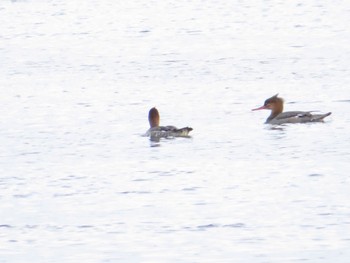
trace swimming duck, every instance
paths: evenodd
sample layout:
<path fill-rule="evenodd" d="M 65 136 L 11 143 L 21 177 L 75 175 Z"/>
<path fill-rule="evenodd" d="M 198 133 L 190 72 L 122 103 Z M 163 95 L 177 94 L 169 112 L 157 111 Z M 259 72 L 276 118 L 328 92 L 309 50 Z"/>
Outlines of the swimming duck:
<path fill-rule="evenodd" d="M 158 110 L 154 107 L 150 109 L 148 117 L 150 128 L 146 133 L 146 136 L 150 136 L 152 138 L 159 138 L 180 137 L 188 137 L 189 132 L 193 130 L 192 128 L 188 127 L 181 128 L 179 129 L 174 126 L 159 126 L 160 120 L 160 118 Z"/>
<path fill-rule="evenodd" d="M 283 112 L 283 106 L 284 100 L 276 94 L 270 98 L 266 99 L 263 106 L 251 110 L 255 111 L 258 110 L 267 109 L 271 110 L 271 114 L 267 119 L 265 123 L 270 124 L 278 124 L 276 125 L 287 123 L 295 123 L 318 122 L 322 122 L 325 117 L 331 115 L 331 112 L 323 114 L 312 114 L 312 111 L 293 111 Z"/>

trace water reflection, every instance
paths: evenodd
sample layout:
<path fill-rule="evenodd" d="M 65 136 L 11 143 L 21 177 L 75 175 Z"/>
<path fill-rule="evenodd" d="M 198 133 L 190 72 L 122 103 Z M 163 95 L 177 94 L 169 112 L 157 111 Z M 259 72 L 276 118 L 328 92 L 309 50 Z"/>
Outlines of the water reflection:
<path fill-rule="evenodd" d="M 162 137 L 156 136 L 150 136 L 150 141 L 154 143 L 159 143 L 160 142 L 160 138 Z"/>
<path fill-rule="evenodd" d="M 160 138 L 154 137 L 150 137 L 150 147 L 159 147 L 161 146 L 160 142 Z"/>
<path fill-rule="evenodd" d="M 152 135 L 148 138 L 150 138 L 151 144 L 150 146 L 152 147 L 156 147 L 160 146 L 160 141 L 163 140 L 173 140 L 177 137 L 171 136 L 167 136 L 169 137 L 160 136 Z M 178 136 L 178 137 L 188 139 L 193 138 L 190 136 Z"/>
<path fill-rule="evenodd" d="M 279 125 L 278 126 L 272 125 L 274 126 L 270 126 L 266 129 L 271 130 L 280 131 L 284 131 L 285 130 L 285 126 Z"/>

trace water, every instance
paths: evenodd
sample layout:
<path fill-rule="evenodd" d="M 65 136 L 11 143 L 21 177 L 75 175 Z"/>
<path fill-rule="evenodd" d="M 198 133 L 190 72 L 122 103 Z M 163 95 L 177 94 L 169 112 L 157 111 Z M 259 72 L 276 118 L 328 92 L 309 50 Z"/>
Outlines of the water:
<path fill-rule="evenodd" d="M 1 121 L 0 142 L 0 262 L 301 262 L 348 262 L 350 258 L 349 152 L 350 104 L 349 82 L 350 4 L 345 1 L 183 1 L 33 1 L 2 1 L 0 5 L 0 93 Z M 264 125 L 268 112 L 251 112 L 250 109 L 261 105 L 265 99 L 277 93 L 286 99 L 285 110 L 317 110 L 334 112 L 324 123 L 275 127 Z M 160 110 L 162 125 L 190 126 L 194 128 L 191 139 L 178 138 L 154 143 L 142 135 L 148 128 L 147 113 L 154 105 Z"/>

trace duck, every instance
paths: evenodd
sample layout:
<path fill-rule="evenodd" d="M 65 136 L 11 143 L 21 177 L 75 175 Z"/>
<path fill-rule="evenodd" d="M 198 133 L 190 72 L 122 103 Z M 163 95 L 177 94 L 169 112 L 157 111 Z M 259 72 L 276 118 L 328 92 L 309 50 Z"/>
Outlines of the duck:
<path fill-rule="evenodd" d="M 171 125 L 167 126 L 160 126 L 160 116 L 158 110 L 154 107 L 149 110 L 148 118 L 150 126 L 150 127 L 146 133 L 146 136 L 149 136 L 154 139 L 155 137 L 156 139 L 161 138 L 182 137 L 189 137 L 189 134 L 193 129 L 190 127 L 177 128 L 177 127 Z"/>
<path fill-rule="evenodd" d="M 273 124 L 277 125 L 289 123 L 299 123 L 318 122 L 322 122 L 327 116 L 331 115 L 331 112 L 326 113 L 322 114 L 313 114 L 314 111 L 291 111 L 283 112 L 283 106 L 284 102 L 283 98 L 278 97 L 279 94 L 277 94 L 265 100 L 264 105 L 258 108 L 252 109 L 254 111 L 266 109 L 271 110 L 271 114 L 266 120 L 265 124 Z"/>

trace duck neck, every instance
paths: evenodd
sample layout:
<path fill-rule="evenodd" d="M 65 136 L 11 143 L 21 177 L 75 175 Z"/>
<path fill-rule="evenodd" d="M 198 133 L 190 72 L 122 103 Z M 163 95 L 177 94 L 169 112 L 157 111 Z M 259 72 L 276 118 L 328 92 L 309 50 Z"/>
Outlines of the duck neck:
<path fill-rule="evenodd" d="M 272 109 L 271 108 L 271 113 L 266 122 L 268 122 L 275 118 L 281 113 L 283 112 L 283 102 L 282 100 L 278 100 L 274 105 Z"/>

